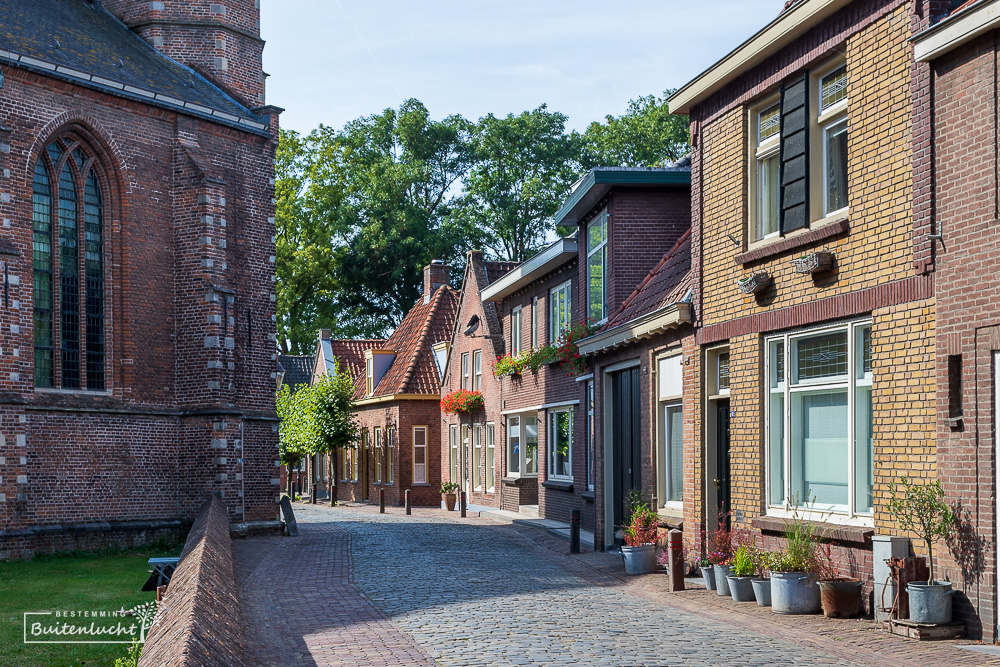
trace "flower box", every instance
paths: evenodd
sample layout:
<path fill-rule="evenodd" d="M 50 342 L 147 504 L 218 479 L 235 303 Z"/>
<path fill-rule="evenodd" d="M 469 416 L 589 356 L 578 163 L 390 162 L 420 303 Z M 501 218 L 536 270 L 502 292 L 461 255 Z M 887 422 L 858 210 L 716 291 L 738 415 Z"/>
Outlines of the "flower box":
<path fill-rule="evenodd" d="M 742 293 L 747 295 L 758 294 L 768 287 L 771 283 L 771 276 L 765 272 L 758 272 L 737 281 L 737 285 Z"/>
<path fill-rule="evenodd" d="M 833 259 L 833 253 L 825 250 L 820 250 L 802 256 L 792 260 L 795 272 L 803 274 L 811 274 L 826 271 L 832 267 Z"/>
<path fill-rule="evenodd" d="M 440 405 L 443 412 L 451 414 L 465 414 L 477 411 L 483 409 L 485 404 L 484 398 L 481 392 L 475 391 L 460 390 L 451 393 L 445 396 L 441 400 Z"/>

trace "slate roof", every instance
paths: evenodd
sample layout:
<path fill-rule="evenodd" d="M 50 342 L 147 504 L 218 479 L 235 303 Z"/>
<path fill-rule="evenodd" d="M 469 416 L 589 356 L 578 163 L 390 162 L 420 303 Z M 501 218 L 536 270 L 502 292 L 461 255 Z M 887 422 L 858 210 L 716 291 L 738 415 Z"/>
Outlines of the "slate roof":
<path fill-rule="evenodd" d="M 173 107 L 182 107 L 195 113 L 242 126 L 248 125 L 257 130 L 266 129 L 266 122 L 204 77 L 157 51 L 99 4 L 85 0 L 0 0 L 0 62 L 13 61 L 19 66 L 118 95 Z"/>
<path fill-rule="evenodd" d="M 457 315 L 459 295 L 456 290 L 447 285 L 441 285 L 425 305 L 422 296 L 415 304 L 381 348 L 395 351 L 394 359 L 370 397 L 365 396 L 366 384 L 364 368 L 355 379 L 355 400 L 359 400 L 403 394 L 417 394 L 432 395 L 440 393 L 440 375 L 434 358 L 432 346 L 438 342 L 451 339 Z"/>
<path fill-rule="evenodd" d="M 279 363 L 285 374 L 283 380 L 283 384 L 292 387 L 303 384 L 310 384 L 312 379 L 313 371 L 315 363 L 315 357 L 312 355 L 279 355 Z"/>
<path fill-rule="evenodd" d="M 600 331 L 606 331 L 626 324 L 633 320 L 675 303 L 681 302 L 694 283 L 694 276 L 691 270 L 691 245 L 689 228 L 624 302 L 617 312 L 611 316 Z"/>

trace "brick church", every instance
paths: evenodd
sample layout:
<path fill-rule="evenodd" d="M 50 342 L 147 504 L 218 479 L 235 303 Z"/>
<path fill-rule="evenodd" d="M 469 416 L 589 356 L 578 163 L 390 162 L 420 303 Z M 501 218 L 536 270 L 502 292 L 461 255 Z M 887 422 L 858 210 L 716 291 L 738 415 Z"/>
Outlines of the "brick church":
<path fill-rule="evenodd" d="M 233 524 L 275 519 L 277 423 L 275 415 L 274 161 L 280 109 L 265 105 L 258 3 L 254 0 L 104 0 L 0 0 L 0 419 L 0 558 L 31 556 L 32 552 L 143 542 L 182 528 L 212 493 L 225 499 Z"/>

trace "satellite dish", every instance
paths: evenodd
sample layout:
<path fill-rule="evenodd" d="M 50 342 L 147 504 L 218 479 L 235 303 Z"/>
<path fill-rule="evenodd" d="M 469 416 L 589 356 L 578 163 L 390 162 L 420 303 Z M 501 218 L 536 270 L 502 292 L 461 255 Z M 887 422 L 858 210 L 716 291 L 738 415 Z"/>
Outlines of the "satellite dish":
<path fill-rule="evenodd" d="M 480 325 L 480 319 L 478 315 L 473 315 L 469 322 L 468 326 L 464 332 L 464 335 L 470 337 L 474 336 Z"/>

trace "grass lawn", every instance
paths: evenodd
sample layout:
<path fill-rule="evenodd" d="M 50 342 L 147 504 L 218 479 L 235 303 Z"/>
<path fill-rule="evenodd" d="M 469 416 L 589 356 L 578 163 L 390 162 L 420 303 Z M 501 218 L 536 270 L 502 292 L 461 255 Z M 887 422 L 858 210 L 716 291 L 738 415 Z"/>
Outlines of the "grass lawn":
<path fill-rule="evenodd" d="M 143 602 L 155 599 L 155 592 L 142 593 L 140 589 L 148 577 L 147 558 L 155 556 L 178 556 L 183 544 L 160 544 L 151 547 L 121 551 L 56 555 L 41 555 L 30 561 L 0 562 L 0 667 L 67 666 L 109 666 L 125 654 L 126 644 L 24 644 L 23 639 L 23 613 L 31 611 L 72 610 L 108 610 L 129 609 Z"/>

